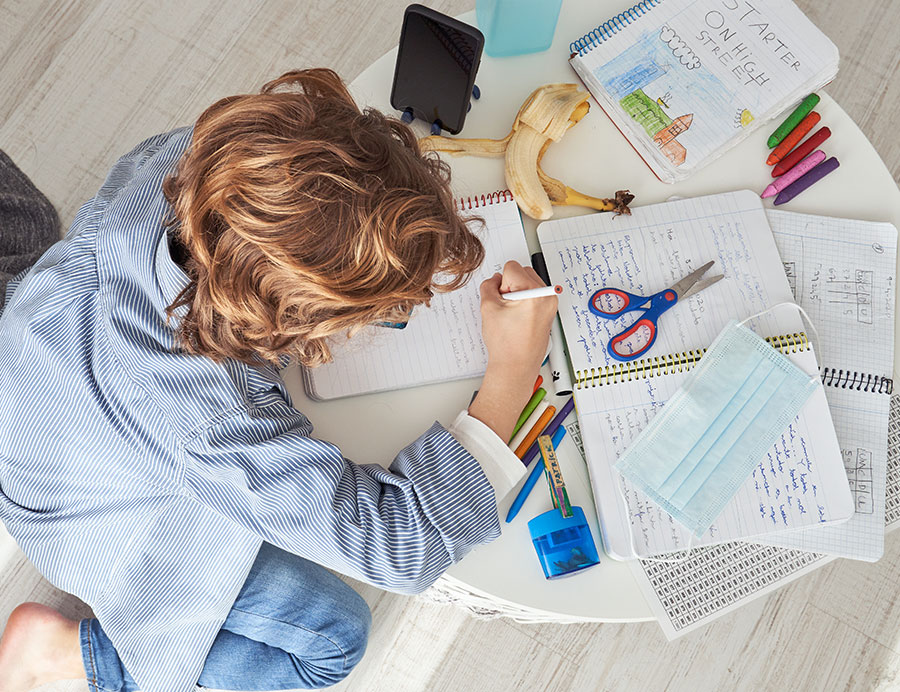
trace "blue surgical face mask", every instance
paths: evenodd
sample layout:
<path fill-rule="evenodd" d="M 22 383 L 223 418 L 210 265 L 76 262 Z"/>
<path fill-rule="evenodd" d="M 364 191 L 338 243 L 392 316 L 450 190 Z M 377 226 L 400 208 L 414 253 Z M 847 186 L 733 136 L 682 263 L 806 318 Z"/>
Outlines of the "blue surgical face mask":
<path fill-rule="evenodd" d="M 807 374 L 750 329 L 732 321 L 723 330 L 688 376 L 682 386 L 621 456 L 615 466 L 620 473 L 696 536 L 702 535 L 752 472 L 753 468 L 789 425 L 818 384 L 818 376 Z"/>

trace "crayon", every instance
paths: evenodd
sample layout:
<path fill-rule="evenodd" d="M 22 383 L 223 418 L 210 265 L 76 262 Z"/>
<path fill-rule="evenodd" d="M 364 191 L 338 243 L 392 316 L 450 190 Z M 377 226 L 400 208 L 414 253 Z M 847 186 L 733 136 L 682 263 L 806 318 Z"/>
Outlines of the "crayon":
<path fill-rule="evenodd" d="M 800 104 L 781 124 L 768 139 L 767 144 L 768 148 L 773 148 L 777 146 L 818 103 L 821 98 L 816 94 L 809 94 Z"/>
<path fill-rule="evenodd" d="M 767 198 L 775 195 L 814 168 L 825 160 L 826 154 L 821 150 L 817 150 L 804 159 L 784 175 L 779 177 L 772 183 L 767 186 L 761 196 L 763 198 Z"/>
<path fill-rule="evenodd" d="M 831 157 L 822 163 L 812 169 L 780 192 L 776 198 L 774 204 L 779 205 L 788 202 L 832 171 L 839 167 L 839 162 L 835 157 Z"/>
<path fill-rule="evenodd" d="M 518 458 L 522 459 L 531 446 L 536 440 L 539 435 L 543 432 L 550 422 L 553 416 L 556 412 L 556 408 L 551 405 L 546 408 L 541 416 L 516 449 L 514 453 Z"/>
<path fill-rule="evenodd" d="M 809 154 L 817 149 L 819 145 L 831 136 L 831 130 L 826 126 L 821 128 L 810 137 L 791 152 L 775 166 L 772 172 L 772 177 L 779 177 L 786 173 Z"/>
<path fill-rule="evenodd" d="M 783 140 L 770 154 L 766 160 L 767 165 L 774 165 L 781 161 L 806 135 L 820 120 L 821 116 L 817 112 L 813 111 L 806 116 Z"/>
<path fill-rule="evenodd" d="M 534 394 L 543 382 L 543 378 L 542 375 L 538 375 L 533 386 L 533 389 L 532 394 Z"/>
<path fill-rule="evenodd" d="M 522 427 L 531 414 L 537 406 L 543 399 L 546 394 L 546 390 L 544 388 L 540 388 L 535 391 L 518 418 L 510 438 L 510 443 L 516 434 Z"/>

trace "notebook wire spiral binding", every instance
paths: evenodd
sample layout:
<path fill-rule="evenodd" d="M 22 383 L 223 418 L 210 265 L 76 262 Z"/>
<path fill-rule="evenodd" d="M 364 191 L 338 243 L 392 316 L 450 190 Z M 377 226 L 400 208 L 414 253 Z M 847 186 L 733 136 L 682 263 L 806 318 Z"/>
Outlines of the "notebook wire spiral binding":
<path fill-rule="evenodd" d="M 687 371 L 697 364 L 707 350 L 703 348 L 628 362 L 618 363 L 607 366 L 576 371 L 574 386 L 578 389 L 607 385 Z M 802 333 L 766 337 L 766 341 L 783 354 L 794 353 L 809 350 L 810 346 L 807 335 Z"/>
<path fill-rule="evenodd" d="M 892 394 L 893 390 L 893 380 L 887 377 L 860 372 L 824 367 L 821 376 L 823 385 L 845 389 L 853 389 L 866 392 Z"/>
<path fill-rule="evenodd" d="M 659 4 L 663 0 L 642 0 L 626 10 L 608 20 L 569 45 L 571 57 L 583 55 L 615 34 Z"/>
<path fill-rule="evenodd" d="M 489 194 L 478 195 L 471 197 L 457 198 L 455 201 L 459 211 L 466 211 L 504 202 L 513 201 L 513 195 L 508 189 L 495 191 Z"/>

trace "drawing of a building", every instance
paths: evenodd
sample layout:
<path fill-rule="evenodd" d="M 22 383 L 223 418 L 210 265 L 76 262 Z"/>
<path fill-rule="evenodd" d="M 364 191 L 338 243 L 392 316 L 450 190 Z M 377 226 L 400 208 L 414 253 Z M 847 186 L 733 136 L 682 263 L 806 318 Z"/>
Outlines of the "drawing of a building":
<path fill-rule="evenodd" d="M 672 121 L 670 125 L 660 130 L 653 135 L 653 140 L 659 147 L 665 156 L 676 166 L 680 165 L 685 161 L 686 155 L 686 151 L 685 147 L 676 141 L 677 136 L 686 131 L 691 125 L 693 118 L 693 114 L 687 114 L 679 117 Z"/>

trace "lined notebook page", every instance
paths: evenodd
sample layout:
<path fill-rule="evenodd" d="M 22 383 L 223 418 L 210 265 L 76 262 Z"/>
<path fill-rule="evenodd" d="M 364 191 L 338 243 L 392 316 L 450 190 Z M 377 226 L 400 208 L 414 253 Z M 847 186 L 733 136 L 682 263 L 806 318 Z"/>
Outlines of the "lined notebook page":
<path fill-rule="evenodd" d="M 587 308 L 590 296 L 601 287 L 615 287 L 644 297 L 665 289 L 711 259 L 716 262 L 706 275 L 724 274 L 724 279 L 667 311 L 660 320 L 657 341 L 647 354 L 648 358 L 708 347 L 730 319 L 741 319 L 781 302 L 793 300 L 760 198 L 747 190 L 633 208 L 631 216 L 593 214 L 543 222 L 538 228 L 538 236 L 552 282 L 563 285 L 559 311 L 573 368 L 576 372 L 617 364 L 606 351 L 608 340 L 634 321 L 636 313 L 627 313 L 617 320 L 600 319 Z M 758 333 L 768 336 L 801 332 L 803 326 L 795 310 L 778 309 L 748 323 Z"/>
<path fill-rule="evenodd" d="M 579 417 L 598 512 L 607 552 L 618 558 L 644 557 L 680 550 L 692 545 L 710 545 L 741 538 L 747 539 L 775 532 L 847 521 L 854 511 L 834 429 L 829 418 L 823 388 L 817 389 L 783 435 L 767 452 L 703 537 L 691 538 L 689 532 L 642 492 L 630 484 L 611 466 L 681 385 L 685 375 L 678 373 L 576 391 Z M 811 352 L 790 356 L 806 372 L 816 372 L 816 362 Z"/>
<path fill-rule="evenodd" d="M 484 262 L 464 287 L 452 293 L 436 294 L 429 307 L 417 306 L 406 328 L 396 329 L 373 326 L 346 340 L 336 343 L 333 348 L 334 361 L 314 369 L 304 369 L 304 383 L 311 398 L 327 399 L 409 387 L 435 382 L 481 376 L 487 366 L 487 353 L 482 340 L 479 285 L 486 278 L 501 270 L 506 261 L 515 260 L 528 267 L 530 260 L 517 204 L 509 199 L 462 211 L 481 216 L 486 225 L 471 221 L 469 227 L 483 240 L 486 253 Z"/>
<path fill-rule="evenodd" d="M 751 3 L 710 0 L 661 0 L 657 6 L 616 25 L 616 33 L 570 63 L 610 117 L 635 146 L 661 179 L 668 182 L 685 177 L 691 170 L 714 158 L 779 112 L 833 78 L 838 66 L 837 48 L 788 0 L 755 0 Z"/>
<path fill-rule="evenodd" d="M 855 506 L 855 514 L 849 522 L 840 526 L 768 537 L 762 542 L 872 561 L 877 560 L 883 553 L 884 540 L 889 394 L 872 391 L 874 378 L 891 378 L 893 369 L 894 303 L 897 231 L 891 224 L 847 220 L 772 210 L 767 213 L 794 294 L 818 329 L 822 341 L 820 359 L 822 366 L 829 369 L 825 388 Z"/>

